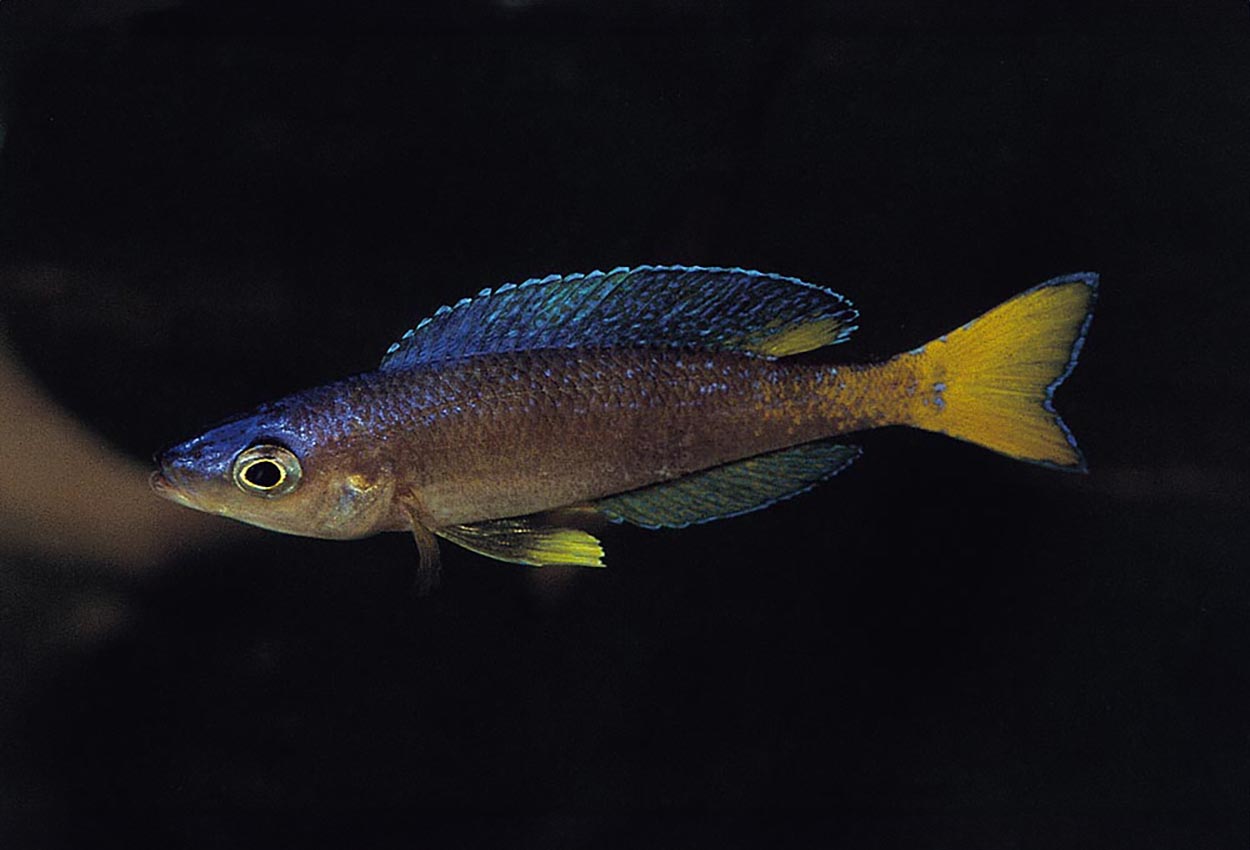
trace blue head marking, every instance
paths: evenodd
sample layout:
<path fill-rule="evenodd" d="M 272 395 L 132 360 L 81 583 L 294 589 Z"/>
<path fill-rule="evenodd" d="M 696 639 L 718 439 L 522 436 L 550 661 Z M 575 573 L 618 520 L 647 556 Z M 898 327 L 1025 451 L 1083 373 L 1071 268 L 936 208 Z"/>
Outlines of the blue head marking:
<path fill-rule="evenodd" d="M 309 448 L 307 442 L 291 424 L 286 410 L 268 404 L 254 413 L 229 420 L 211 428 L 203 434 L 159 452 L 156 459 L 164 472 L 175 482 L 229 477 L 234 460 L 241 451 L 257 444 L 279 444 L 302 458 Z"/>

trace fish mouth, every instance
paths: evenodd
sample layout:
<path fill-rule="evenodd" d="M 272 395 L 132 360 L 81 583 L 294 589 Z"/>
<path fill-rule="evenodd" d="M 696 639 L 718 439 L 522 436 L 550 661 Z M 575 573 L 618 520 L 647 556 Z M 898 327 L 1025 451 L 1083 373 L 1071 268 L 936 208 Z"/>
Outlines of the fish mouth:
<path fill-rule="evenodd" d="M 197 505 L 192 501 L 186 493 L 168 478 L 163 470 L 158 469 L 152 472 L 149 478 L 150 487 L 156 494 L 168 500 L 185 507 L 196 509 Z"/>

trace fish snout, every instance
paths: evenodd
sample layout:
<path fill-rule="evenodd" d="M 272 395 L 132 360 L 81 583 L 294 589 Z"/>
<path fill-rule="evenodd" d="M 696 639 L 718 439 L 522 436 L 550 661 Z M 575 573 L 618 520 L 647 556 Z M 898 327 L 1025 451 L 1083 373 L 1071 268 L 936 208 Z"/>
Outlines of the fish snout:
<path fill-rule="evenodd" d="M 181 505 L 192 508 L 196 507 L 182 481 L 183 476 L 179 475 L 177 466 L 168 462 L 162 454 L 157 454 L 154 458 L 158 468 L 149 475 L 149 483 L 152 490 L 161 497 Z"/>

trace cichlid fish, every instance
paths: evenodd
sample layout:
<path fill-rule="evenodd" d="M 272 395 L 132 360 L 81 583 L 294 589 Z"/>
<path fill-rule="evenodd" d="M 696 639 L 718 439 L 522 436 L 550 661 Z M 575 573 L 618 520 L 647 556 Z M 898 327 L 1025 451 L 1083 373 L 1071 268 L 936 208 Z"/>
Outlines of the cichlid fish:
<path fill-rule="evenodd" d="M 859 456 L 861 449 L 835 440 L 840 434 L 889 425 L 907 425 L 973 442 L 1011 457 L 1068 470 L 1086 469 L 1074 439 L 1051 406 L 1052 393 L 1073 369 L 1089 324 L 1098 281 L 1094 273 L 1071 274 L 1042 283 L 946 335 L 878 364 L 833 366 L 793 359 L 794 355 L 847 340 L 859 315 L 845 297 L 790 277 L 738 269 L 646 266 L 538 279 L 483 291 L 425 319 L 389 348 L 378 369 L 268 403 L 159 454 L 152 484 L 158 494 L 192 508 L 298 536 L 346 539 L 387 531 L 411 531 L 419 546 L 424 584 L 437 573 L 437 536 L 498 560 L 525 564 L 602 566 L 603 549 L 591 532 L 544 519 L 544 512 L 571 507 L 647 528 L 679 527 L 754 511 L 802 492 L 841 471 Z"/>

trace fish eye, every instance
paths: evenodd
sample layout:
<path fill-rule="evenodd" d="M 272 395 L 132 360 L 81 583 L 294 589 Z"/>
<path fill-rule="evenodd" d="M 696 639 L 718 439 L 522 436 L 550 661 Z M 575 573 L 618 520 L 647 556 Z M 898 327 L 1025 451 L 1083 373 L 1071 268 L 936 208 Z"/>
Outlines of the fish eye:
<path fill-rule="evenodd" d="M 290 492 L 298 485 L 302 472 L 298 458 L 289 450 L 279 445 L 263 444 L 250 447 L 237 455 L 232 468 L 232 476 L 235 484 L 246 493 L 268 497 L 274 497 Z"/>

